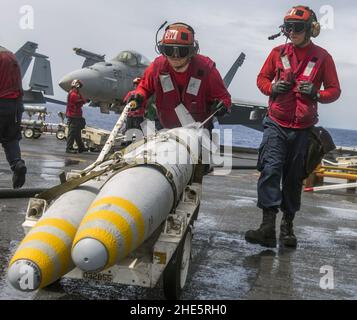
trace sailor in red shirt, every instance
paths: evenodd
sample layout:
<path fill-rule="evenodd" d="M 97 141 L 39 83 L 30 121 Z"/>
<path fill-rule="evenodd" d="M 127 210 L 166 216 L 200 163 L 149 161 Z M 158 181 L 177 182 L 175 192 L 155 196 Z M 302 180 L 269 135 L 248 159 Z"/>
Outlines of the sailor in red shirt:
<path fill-rule="evenodd" d="M 174 109 L 181 103 L 186 107 L 196 121 L 202 122 L 212 114 L 212 105 L 217 105 L 217 101 L 223 101 L 223 106 L 217 115 L 222 116 L 230 110 L 231 102 L 230 95 L 225 87 L 222 79 L 213 61 L 209 58 L 202 55 L 198 54 L 198 43 L 194 38 L 194 30 L 189 26 L 180 22 L 169 25 L 166 29 L 162 40 L 158 44 L 159 51 L 162 55 L 155 59 L 145 72 L 143 78 L 138 87 L 135 91 L 135 95 L 132 99 L 133 103 L 133 108 L 141 107 L 155 93 L 155 102 L 159 119 L 161 124 L 165 128 L 173 128 L 181 126 Z M 207 127 L 213 128 L 213 124 L 209 123 Z"/>
<path fill-rule="evenodd" d="M 8 50 L 0 46 L 0 141 L 5 152 L 7 160 L 13 172 L 12 182 L 15 189 L 20 188 L 24 185 L 27 168 L 23 159 L 21 159 L 21 152 L 19 142 L 21 138 L 21 122 L 23 111 L 24 111 L 22 99 L 23 92 L 22 87 L 22 81 L 20 69 L 17 61 L 15 55 Z"/>
<path fill-rule="evenodd" d="M 79 154 L 89 150 L 85 147 L 81 137 L 81 131 L 85 126 L 85 120 L 82 115 L 82 107 L 87 101 L 81 94 L 79 90 L 83 85 L 80 80 L 74 79 L 71 84 L 72 88 L 68 95 L 67 101 L 66 116 L 68 119 L 68 136 L 67 140 L 66 153 L 78 153 L 73 147 L 75 141 L 77 145 Z"/>
<path fill-rule="evenodd" d="M 140 129 L 140 125 L 144 120 L 145 108 L 143 105 L 142 108 L 138 108 L 135 110 L 130 110 L 128 113 L 127 121 L 126 126 L 126 130 L 133 129 Z M 126 96 L 123 100 L 125 104 L 129 102 L 131 98 L 135 96 L 135 92 L 142 78 L 138 77 L 133 80 L 133 82 L 134 90 L 128 92 Z"/>
<path fill-rule="evenodd" d="M 292 41 L 273 49 L 266 61 L 257 79 L 257 84 L 262 93 L 270 97 L 269 102 L 268 116 L 264 119 L 264 134 L 260 149 L 258 163 L 258 169 L 261 173 L 258 183 L 258 207 L 263 210 L 263 221 L 259 229 L 248 231 L 245 236 L 247 241 L 269 247 L 276 247 L 276 239 L 275 222 L 279 207 L 283 213 L 283 217 L 280 230 L 280 241 L 284 246 L 297 247 L 297 241 L 293 231 L 293 221 L 296 212 L 300 210 L 302 186 L 305 175 L 305 161 L 309 143 L 309 136 L 311 129 L 318 121 L 318 114 L 317 109 L 318 103 L 330 103 L 336 101 L 341 93 L 339 82 L 334 62 L 330 54 L 324 49 L 312 43 L 311 37 L 317 37 L 320 32 L 320 25 L 315 14 L 310 8 L 302 6 L 292 7 L 285 17 L 281 32 Z"/>

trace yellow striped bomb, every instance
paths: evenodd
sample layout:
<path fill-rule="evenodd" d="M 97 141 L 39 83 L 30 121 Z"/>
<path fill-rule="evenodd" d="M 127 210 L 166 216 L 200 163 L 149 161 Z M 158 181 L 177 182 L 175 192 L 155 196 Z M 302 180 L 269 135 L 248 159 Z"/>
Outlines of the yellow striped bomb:
<path fill-rule="evenodd" d="M 130 153 L 126 154 L 127 159 L 143 160 L 143 156 L 150 162 L 158 163 L 165 168 L 164 172 L 153 166 L 146 165 L 135 167 L 122 171 L 115 175 L 105 184 L 89 209 L 78 230 L 73 243 L 72 258 L 77 267 L 84 271 L 99 271 L 109 268 L 124 258 L 131 252 L 140 246 L 161 224 L 175 206 L 175 198 L 179 199 L 184 189 L 191 179 L 193 172 L 192 161 L 177 162 L 176 158 L 168 163 L 168 154 L 177 152 L 181 159 L 190 160 L 193 148 L 188 148 L 185 144 L 178 142 L 188 140 L 199 146 L 199 139 L 197 130 L 185 128 L 177 128 L 169 131 L 170 135 L 181 139 L 174 138 L 166 139 L 160 135 L 156 139 L 150 140 Z M 165 175 L 165 169 L 172 177 L 171 184 Z M 149 159 L 150 155 L 156 159 Z"/>
<path fill-rule="evenodd" d="M 76 189 L 68 192 L 59 197 L 49 208 L 21 242 L 10 262 L 9 266 L 8 275 L 9 282 L 17 289 L 23 291 L 33 291 L 46 286 L 57 280 L 75 267 L 71 258 L 71 249 L 73 241 L 79 225 L 88 209 L 96 196 L 102 183 L 95 181 L 90 181 Z"/>

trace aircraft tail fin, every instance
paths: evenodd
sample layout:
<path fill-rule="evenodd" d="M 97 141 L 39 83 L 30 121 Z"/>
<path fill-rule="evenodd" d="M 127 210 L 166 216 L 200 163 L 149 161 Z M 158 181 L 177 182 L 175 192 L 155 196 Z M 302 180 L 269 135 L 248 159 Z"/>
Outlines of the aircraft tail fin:
<path fill-rule="evenodd" d="M 50 61 L 48 60 L 46 56 L 35 54 L 35 60 L 33 69 L 29 86 L 30 86 L 31 90 L 36 90 L 44 92 L 44 94 L 49 95 L 54 95 Z"/>
<path fill-rule="evenodd" d="M 228 88 L 232 81 L 239 67 L 241 67 L 246 57 L 245 53 L 242 52 L 240 55 L 229 70 L 224 78 L 224 83 L 226 87 L 227 88 Z"/>
<path fill-rule="evenodd" d="M 27 71 L 29 67 L 33 57 L 38 47 L 38 44 L 28 41 L 15 53 L 15 55 L 19 64 L 22 78 L 23 78 Z"/>

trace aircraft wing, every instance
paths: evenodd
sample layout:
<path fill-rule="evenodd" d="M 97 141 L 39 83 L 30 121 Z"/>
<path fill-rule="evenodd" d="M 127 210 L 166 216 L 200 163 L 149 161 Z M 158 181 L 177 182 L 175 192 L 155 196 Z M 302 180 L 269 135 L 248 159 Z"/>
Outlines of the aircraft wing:
<path fill-rule="evenodd" d="M 44 104 L 47 102 L 62 105 L 66 106 L 67 104 L 66 102 L 44 96 L 42 92 L 40 91 L 24 90 L 23 101 L 23 102 L 25 105 L 29 104 L 33 105 L 40 104 Z"/>
<path fill-rule="evenodd" d="M 24 90 L 23 99 L 23 103 L 26 104 L 45 104 L 46 102 L 42 92 L 38 91 L 26 90 Z"/>
<path fill-rule="evenodd" d="M 55 99 L 50 98 L 48 97 L 44 97 L 45 101 L 51 103 L 62 105 L 66 106 L 67 104 L 67 102 L 62 101 Z"/>
<path fill-rule="evenodd" d="M 73 49 L 76 54 L 85 58 L 86 58 L 82 66 L 82 68 L 85 68 L 90 66 L 98 62 L 104 62 L 105 60 L 105 55 L 101 55 L 84 50 L 80 48 L 75 48 Z"/>
<path fill-rule="evenodd" d="M 247 100 L 241 99 L 232 99 L 232 104 L 238 106 L 245 106 L 253 108 L 257 108 L 266 109 L 269 107 L 267 105 L 260 102 L 255 102 Z"/>
<path fill-rule="evenodd" d="M 251 102 L 246 100 L 236 99 L 232 101 L 231 113 L 223 117 L 219 117 L 218 121 L 220 125 L 243 125 L 248 127 L 259 131 L 263 131 L 262 121 L 266 114 L 268 109 L 267 105 L 257 102 Z"/>

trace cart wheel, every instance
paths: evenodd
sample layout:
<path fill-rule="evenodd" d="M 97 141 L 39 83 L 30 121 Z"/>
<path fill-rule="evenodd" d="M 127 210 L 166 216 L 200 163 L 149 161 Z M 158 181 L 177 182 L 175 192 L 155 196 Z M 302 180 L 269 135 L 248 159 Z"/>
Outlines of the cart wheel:
<path fill-rule="evenodd" d="M 63 140 L 65 137 L 65 132 L 61 130 L 60 130 L 56 132 L 56 138 L 59 140 Z"/>
<path fill-rule="evenodd" d="M 35 130 L 34 133 L 33 138 L 36 139 L 40 138 L 41 134 L 41 132 L 37 130 Z"/>
<path fill-rule="evenodd" d="M 175 300 L 179 299 L 182 291 L 185 285 L 188 273 L 191 255 L 192 239 L 192 233 L 190 229 L 186 234 L 185 238 L 179 245 L 163 273 L 163 286 L 165 297 L 170 300 Z"/>
<path fill-rule="evenodd" d="M 25 137 L 25 138 L 30 139 L 32 139 L 34 136 L 34 130 L 30 128 L 26 128 L 23 133 Z"/>

